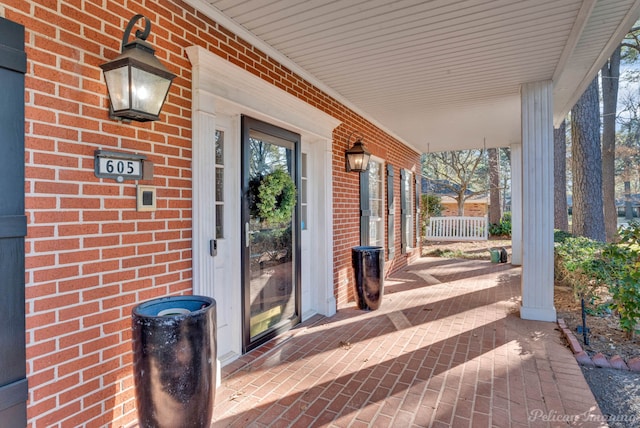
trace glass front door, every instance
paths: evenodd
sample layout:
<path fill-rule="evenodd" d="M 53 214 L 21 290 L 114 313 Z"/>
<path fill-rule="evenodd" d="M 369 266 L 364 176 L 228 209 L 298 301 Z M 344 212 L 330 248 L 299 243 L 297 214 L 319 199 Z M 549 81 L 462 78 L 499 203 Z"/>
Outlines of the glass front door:
<path fill-rule="evenodd" d="M 298 190 L 300 186 L 300 135 L 248 117 L 242 117 L 242 141 L 243 163 L 242 173 L 243 193 L 243 291 L 243 347 L 245 352 L 265 342 L 280 332 L 290 328 L 299 322 L 300 292 L 300 231 Z"/>

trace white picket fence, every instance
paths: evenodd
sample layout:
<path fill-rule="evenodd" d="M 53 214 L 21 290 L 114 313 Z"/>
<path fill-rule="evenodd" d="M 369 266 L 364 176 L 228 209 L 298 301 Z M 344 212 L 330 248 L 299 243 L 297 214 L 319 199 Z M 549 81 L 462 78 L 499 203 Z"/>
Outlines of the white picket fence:
<path fill-rule="evenodd" d="M 479 241 L 488 239 L 488 217 L 430 217 L 425 239 L 435 241 Z"/>

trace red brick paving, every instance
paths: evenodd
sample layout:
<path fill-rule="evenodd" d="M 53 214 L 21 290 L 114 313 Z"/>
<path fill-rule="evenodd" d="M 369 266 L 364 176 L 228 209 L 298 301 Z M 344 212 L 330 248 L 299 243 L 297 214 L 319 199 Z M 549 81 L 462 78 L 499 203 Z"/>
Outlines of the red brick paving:
<path fill-rule="evenodd" d="M 524 321 L 519 318 L 520 269 L 507 264 L 435 258 L 424 258 L 386 280 L 383 303 L 379 311 L 365 312 L 352 307 L 342 308 L 331 318 L 317 317 L 224 368 L 222 383 L 216 394 L 214 427 L 526 427 L 578 425 L 599 427 L 602 416 L 571 351 L 564 346 L 554 323 Z"/>

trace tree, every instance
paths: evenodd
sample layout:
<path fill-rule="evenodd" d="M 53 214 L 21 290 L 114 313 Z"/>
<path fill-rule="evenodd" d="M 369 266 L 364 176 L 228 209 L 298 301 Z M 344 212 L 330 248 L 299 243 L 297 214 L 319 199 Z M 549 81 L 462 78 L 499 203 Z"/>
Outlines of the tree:
<path fill-rule="evenodd" d="M 630 221 L 633 217 L 633 211 L 631 195 L 631 182 L 634 170 L 633 165 L 637 165 L 639 160 L 640 138 L 640 101 L 636 93 L 628 93 L 620 100 L 623 106 L 618 119 L 621 128 L 617 136 L 616 159 L 617 172 L 620 174 L 623 182 L 623 190 L 625 205 L 625 218 Z"/>
<path fill-rule="evenodd" d="M 571 111 L 572 162 L 573 180 L 573 211 L 572 230 L 574 235 L 587 237 L 599 241 L 605 242 L 604 214 L 602 204 L 603 199 L 602 190 L 602 160 L 600 144 L 600 116 L 598 86 L 598 80 L 596 76 Z"/>
<path fill-rule="evenodd" d="M 510 186 L 511 180 L 511 153 L 509 147 L 504 147 L 499 150 L 500 172 L 502 183 L 502 212 L 505 213 L 510 210 L 511 190 Z"/>
<path fill-rule="evenodd" d="M 429 178 L 434 179 L 441 180 L 440 185 L 444 187 L 453 194 L 458 206 L 458 215 L 464 216 L 464 204 L 467 199 L 475 195 L 485 193 L 487 189 L 486 170 L 484 150 L 479 150 L 467 150 L 451 152 L 442 152 L 432 153 L 424 157 L 423 168 L 423 175 Z"/>
<path fill-rule="evenodd" d="M 623 115 L 619 119 L 622 126 L 624 135 L 618 138 L 625 147 L 617 151 L 621 156 L 618 163 L 622 163 L 621 173 L 624 184 L 625 210 L 625 218 L 630 221 L 633 217 L 633 210 L 631 198 L 631 166 L 637 160 L 638 140 L 639 133 L 638 124 L 638 112 L 639 104 L 636 99 L 635 95 L 628 93 L 623 102 L 624 108 L 622 111 Z M 620 50 L 621 60 L 627 63 L 635 63 L 638 59 L 640 52 L 640 27 L 635 26 L 624 38 Z M 626 77 L 628 81 L 638 82 L 639 78 L 637 70 L 634 72 L 628 72 Z"/>
<path fill-rule="evenodd" d="M 615 203 L 615 144 L 616 110 L 617 106 L 620 69 L 621 47 L 620 45 L 601 69 L 603 109 L 602 152 L 602 170 L 603 202 L 605 225 L 606 238 L 607 242 L 614 242 L 617 238 L 617 211 Z"/>
<path fill-rule="evenodd" d="M 434 194 L 427 193 L 421 195 L 420 217 L 422 230 L 422 236 L 426 236 L 426 229 L 429 224 L 431 217 L 437 217 L 441 216 L 443 208 L 440 197 Z"/>
<path fill-rule="evenodd" d="M 488 218 L 489 224 L 499 224 L 501 217 L 500 188 L 500 175 L 499 152 L 497 148 L 491 148 L 487 150 L 488 155 L 489 177 L 489 212 Z"/>
<path fill-rule="evenodd" d="M 568 213 L 566 187 L 567 187 L 566 178 L 566 121 L 563 121 L 558 129 L 554 129 L 554 228 L 564 231 L 569 231 L 568 224 Z"/>

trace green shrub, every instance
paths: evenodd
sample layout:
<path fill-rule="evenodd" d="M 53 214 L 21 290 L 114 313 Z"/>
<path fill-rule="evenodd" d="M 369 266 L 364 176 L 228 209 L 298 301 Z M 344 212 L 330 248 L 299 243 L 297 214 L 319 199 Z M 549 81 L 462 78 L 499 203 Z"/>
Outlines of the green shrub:
<path fill-rule="evenodd" d="M 432 194 L 421 194 L 421 214 L 422 218 L 437 217 L 441 215 L 443 208 L 440 197 L 436 195 Z"/>
<path fill-rule="evenodd" d="M 554 231 L 554 242 L 557 243 L 563 243 L 567 238 L 571 238 L 573 236 L 571 233 L 564 231 L 556 229 Z"/>
<path fill-rule="evenodd" d="M 598 302 L 597 288 L 606 284 L 607 275 L 605 265 L 601 256 L 605 244 L 585 237 L 569 237 L 555 246 L 555 279 L 572 288 L 576 297 L 585 299 L 585 301 L 594 304 Z"/>
<path fill-rule="evenodd" d="M 633 221 L 626 227 L 619 229 L 620 242 L 616 244 L 609 244 L 603 254 L 607 267 L 609 290 L 612 297 L 612 309 L 616 311 L 620 318 L 620 327 L 626 332 L 628 337 L 632 337 L 634 333 L 640 333 L 639 325 L 640 321 L 640 223 Z"/>
<path fill-rule="evenodd" d="M 421 194 L 421 205 L 420 209 L 422 230 L 422 236 L 426 236 L 426 228 L 429 222 L 429 217 L 437 217 L 441 216 L 443 208 L 440 197 L 433 194 Z"/>
<path fill-rule="evenodd" d="M 505 212 L 502 217 L 499 223 L 495 224 L 491 224 L 489 227 L 489 234 L 492 236 L 498 236 L 511 237 L 511 230 L 512 226 L 511 217 L 511 212 Z"/>
<path fill-rule="evenodd" d="M 571 287 L 577 297 L 583 297 L 590 307 L 586 311 L 593 313 L 605 313 L 611 310 L 615 311 L 620 319 L 620 326 L 630 337 L 637 332 L 640 321 L 640 223 L 635 222 L 619 231 L 620 243 L 606 244 L 583 237 L 573 237 L 563 232 L 555 233 L 555 276 L 557 280 Z M 601 304 L 596 289 L 605 285 L 613 301 Z"/>

